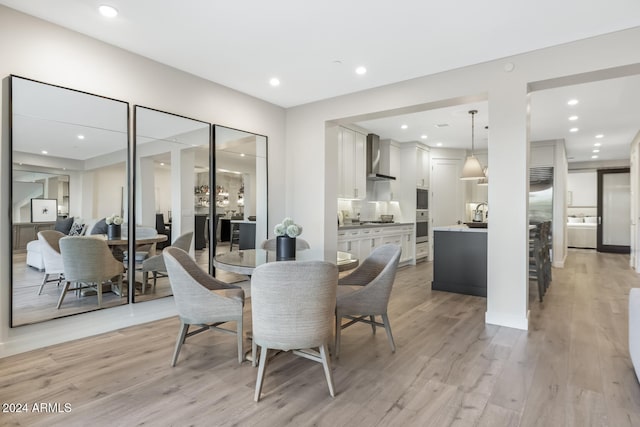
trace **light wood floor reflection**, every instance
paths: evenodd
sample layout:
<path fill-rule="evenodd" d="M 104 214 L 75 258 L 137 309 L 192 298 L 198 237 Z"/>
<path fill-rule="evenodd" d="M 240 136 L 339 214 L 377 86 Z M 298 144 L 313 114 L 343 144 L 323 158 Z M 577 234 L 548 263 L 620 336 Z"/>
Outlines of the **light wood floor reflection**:
<path fill-rule="evenodd" d="M 542 303 L 538 303 L 535 284 L 530 287 L 530 331 L 524 331 L 484 324 L 486 299 L 430 290 L 432 263 L 422 263 L 399 270 L 391 298 L 389 314 L 397 347 L 396 354 L 391 353 L 383 330 L 374 335 L 368 325 L 355 325 L 343 331 L 341 357 L 333 365 L 337 397 L 330 398 L 321 365 L 283 353 L 271 361 L 265 378 L 262 401 L 252 402 L 257 371 L 248 362 L 238 365 L 234 336 L 210 332 L 192 337 L 183 347 L 178 364 L 172 369 L 169 364 L 180 322 L 175 317 L 6 358 L 0 362 L 0 388 L 3 402 L 34 402 L 69 403 L 71 410 L 65 413 L 0 413 L 1 424 L 38 426 L 71 425 L 314 426 L 640 426 L 640 388 L 628 356 L 628 291 L 639 284 L 638 275 L 628 267 L 628 256 L 571 250 L 564 269 L 553 270 L 553 281 Z M 245 308 L 245 332 L 251 328 L 250 300 Z"/>
<path fill-rule="evenodd" d="M 38 290 L 43 278 L 44 273 L 26 264 L 26 253 L 14 253 L 13 260 L 12 320 L 14 326 L 36 323 L 59 317 L 82 313 L 98 309 L 95 293 L 88 296 L 71 292 L 66 296 L 60 310 L 56 307 L 63 285 L 58 286 L 55 282 L 47 283 L 39 296 Z M 158 277 L 155 290 L 151 289 L 151 273 L 148 287 L 143 295 L 141 286 L 142 272 L 135 272 L 136 286 L 136 303 L 143 302 L 172 295 L 171 288 L 167 277 Z M 127 303 L 126 292 L 124 298 L 110 291 L 110 287 L 103 287 L 103 309 Z M 248 277 L 220 271 L 217 275 L 220 279 L 231 283 L 246 281 Z M 202 268 L 207 270 L 209 253 L 208 248 L 195 251 L 195 259 Z M 216 249 L 218 253 L 229 251 L 229 242 L 219 243 Z"/>

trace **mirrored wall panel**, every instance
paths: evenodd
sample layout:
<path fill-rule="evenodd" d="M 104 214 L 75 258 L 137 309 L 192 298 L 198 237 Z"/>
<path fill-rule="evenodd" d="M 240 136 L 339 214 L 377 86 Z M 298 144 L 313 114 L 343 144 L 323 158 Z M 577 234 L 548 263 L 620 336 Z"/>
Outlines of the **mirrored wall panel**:
<path fill-rule="evenodd" d="M 214 129 L 215 153 L 215 186 L 212 196 L 212 203 L 215 208 L 215 233 L 216 253 L 258 248 L 267 237 L 267 199 L 267 137 L 222 126 L 216 125 Z M 217 270 L 215 275 L 225 281 L 247 280 L 240 277 L 225 277 L 225 272 Z"/>
<path fill-rule="evenodd" d="M 136 105 L 134 109 L 136 151 L 135 226 L 136 243 L 135 264 L 135 301 L 139 302 L 172 295 L 162 256 L 162 248 L 171 245 L 181 247 L 192 255 L 204 270 L 208 271 L 211 200 L 210 151 L 211 127 L 208 123 Z"/>
<path fill-rule="evenodd" d="M 124 269 L 122 262 L 122 242 L 107 240 L 107 218 L 118 216 L 117 222 L 127 222 L 127 199 L 128 103 L 14 76 L 10 76 L 11 102 L 12 186 L 10 219 L 12 224 L 12 327 L 128 303 L 126 286 L 120 283 Z M 89 245 L 100 239 L 96 251 L 86 251 L 82 245 L 91 237 Z M 111 271 L 105 265 L 113 266 Z"/>

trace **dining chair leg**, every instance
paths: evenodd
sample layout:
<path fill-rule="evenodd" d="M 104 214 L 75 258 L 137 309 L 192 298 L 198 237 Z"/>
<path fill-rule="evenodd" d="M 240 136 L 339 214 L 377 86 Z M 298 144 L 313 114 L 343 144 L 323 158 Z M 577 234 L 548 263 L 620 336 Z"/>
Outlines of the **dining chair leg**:
<path fill-rule="evenodd" d="M 256 367 L 257 365 L 257 345 L 255 341 L 256 340 L 252 340 L 252 367 Z"/>
<path fill-rule="evenodd" d="M 99 308 L 102 307 L 102 290 L 103 282 L 98 282 L 97 281 L 96 286 L 98 301 L 98 306 Z"/>
<path fill-rule="evenodd" d="M 254 401 L 257 402 L 259 401 L 262 387 L 265 373 L 265 370 L 267 362 L 267 358 L 268 348 L 261 346 L 259 367 L 257 376 L 255 393 L 254 396 Z"/>
<path fill-rule="evenodd" d="M 374 315 L 370 315 L 370 318 L 372 330 L 374 335 L 375 335 L 376 332 L 375 317 Z"/>
<path fill-rule="evenodd" d="M 328 356 L 328 347 L 326 343 L 319 347 L 319 348 L 323 366 L 325 374 L 329 389 L 330 395 L 335 398 L 335 391 L 334 384 L 330 362 L 330 358 Z"/>
<path fill-rule="evenodd" d="M 387 313 L 383 313 L 385 314 L 382 314 L 383 323 L 385 326 L 385 328 L 389 342 L 390 345 L 393 353 L 395 353 L 396 348 L 392 334 L 391 328 Z"/>
<path fill-rule="evenodd" d="M 238 357 L 238 362 L 241 364 L 243 360 L 244 356 L 243 345 L 243 321 L 242 316 L 238 319 L 237 324 L 237 335 Z"/>
<path fill-rule="evenodd" d="M 148 271 L 144 271 L 143 273 L 142 282 L 142 294 L 145 294 L 149 276 Z"/>
<path fill-rule="evenodd" d="M 341 316 L 340 316 L 336 314 L 335 319 L 336 317 L 335 326 L 335 332 L 334 353 L 335 359 L 339 358 L 340 347 L 341 333 Z"/>
<path fill-rule="evenodd" d="M 43 280 L 40 286 L 38 291 L 38 295 L 40 295 L 41 294 L 44 287 L 47 282 L 49 275 L 50 274 L 45 273 Z"/>
<path fill-rule="evenodd" d="M 157 280 L 157 273 L 155 270 L 153 273 L 153 278 L 152 293 L 155 293 L 156 286 Z"/>
<path fill-rule="evenodd" d="M 60 296 L 57 305 L 57 309 L 59 309 L 62 303 L 70 285 L 70 281 L 66 281 Z"/>
<path fill-rule="evenodd" d="M 182 346 L 185 341 L 187 333 L 189 328 L 189 324 L 181 323 L 181 328 L 176 341 L 176 345 L 174 351 L 173 358 L 172 356 L 171 366 L 174 367 L 176 363 Z"/>

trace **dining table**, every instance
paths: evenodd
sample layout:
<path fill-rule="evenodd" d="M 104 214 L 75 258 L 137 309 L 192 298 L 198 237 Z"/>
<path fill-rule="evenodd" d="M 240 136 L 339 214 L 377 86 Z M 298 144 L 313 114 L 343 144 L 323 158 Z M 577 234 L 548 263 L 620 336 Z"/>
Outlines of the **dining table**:
<path fill-rule="evenodd" d="M 214 256 L 213 263 L 214 267 L 226 271 L 239 274 L 251 276 L 256 267 L 265 263 L 278 261 L 276 255 L 276 251 L 263 249 L 246 249 L 242 250 L 221 253 Z M 351 254 L 346 252 L 338 251 L 335 258 L 339 271 L 346 271 L 355 268 L 359 264 L 359 260 Z M 323 260 L 330 257 L 321 252 L 306 249 L 297 251 L 295 261 Z"/>
<path fill-rule="evenodd" d="M 125 236 L 117 239 L 104 239 L 110 248 L 115 258 L 119 261 L 124 262 L 125 270 L 128 266 L 127 263 L 124 259 L 124 253 L 127 249 L 130 241 Z M 136 248 L 147 245 L 163 242 L 168 240 L 168 236 L 164 234 L 158 234 L 154 236 L 135 238 L 135 244 Z M 120 296 L 122 295 L 122 290 L 113 285 L 111 291 Z M 135 282 L 136 285 L 141 286 L 142 282 Z M 124 280 L 123 283 L 127 284 L 128 280 Z M 136 265 L 138 265 L 137 260 L 136 261 Z"/>

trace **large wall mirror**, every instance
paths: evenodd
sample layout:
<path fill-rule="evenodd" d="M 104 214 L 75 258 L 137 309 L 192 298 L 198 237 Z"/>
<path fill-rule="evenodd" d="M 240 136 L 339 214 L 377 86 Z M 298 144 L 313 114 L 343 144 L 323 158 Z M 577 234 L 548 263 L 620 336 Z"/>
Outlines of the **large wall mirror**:
<path fill-rule="evenodd" d="M 208 271 L 209 236 L 211 201 L 210 151 L 211 124 L 204 122 L 140 106 L 134 106 L 136 166 L 135 212 L 136 232 L 135 290 L 132 294 L 136 302 L 144 301 L 172 295 L 161 252 L 168 245 L 178 246 L 190 253 L 204 269 Z M 149 243 L 148 236 L 155 234 L 160 237 L 166 236 L 167 240 Z"/>
<path fill-rule="evenodd" d="M 102 287 L 102 300 L 99 304 L 95 287 L 68 292 L 61 298 L 65 284 L 62 253 L 58 241 L 60 236 L 75 235 L 100 237 L 106 234 L 106 218 L 116 214 L 127 220 L 127 200 L 128 104 L 124 102 L 11 75 L 10 80 L 12 167 L 11 223 L 12 283 L 11 327 L 18 326 L 127 303 L 126 289 L 108 283 Z M 66 262 L 72 262 L 80 272 L 84 269 L 89 278 L 92 274 L 92 265 L 103 262 L 87 252 L 69 259 L 68 251 Z M 39 231 L 56 230 L 61 234 L 49 233 L 46 242 L 39 237 Z M 115 245 L 108 245 L 110 252 L 115 249 Z"/>
<path fill-rule="evenodd" d="M 215 226 L 211 228 L 215 235 L 210 238 L 215 244 L 215 253 L 257 248 L 268 235 L 267 202 L 267 137 L 222 126 L 216 125 L 214 129 L 215 153 L 215 181 L 212 196 L 213 215 Z M 226 281 L 246 280 L 247 279 L 217 270 L 215 275 Z"/>

